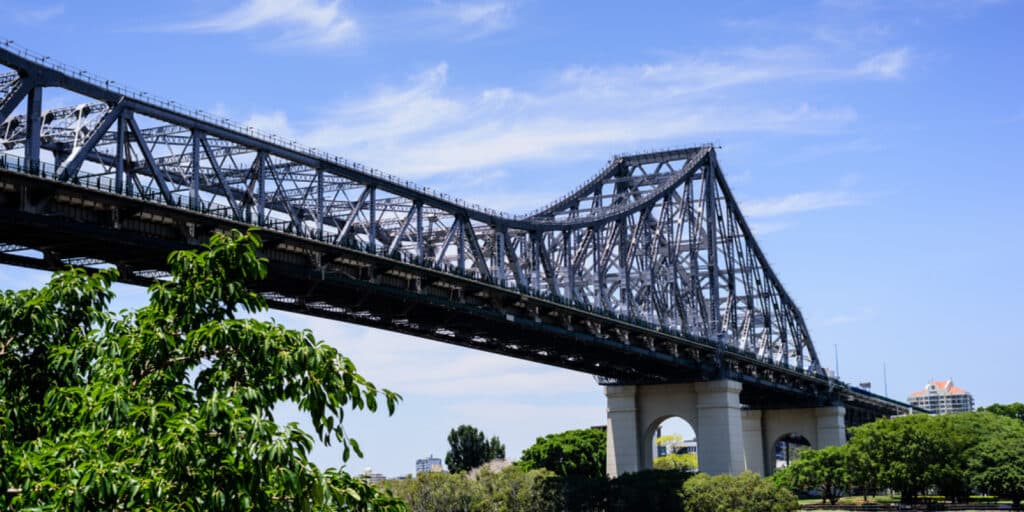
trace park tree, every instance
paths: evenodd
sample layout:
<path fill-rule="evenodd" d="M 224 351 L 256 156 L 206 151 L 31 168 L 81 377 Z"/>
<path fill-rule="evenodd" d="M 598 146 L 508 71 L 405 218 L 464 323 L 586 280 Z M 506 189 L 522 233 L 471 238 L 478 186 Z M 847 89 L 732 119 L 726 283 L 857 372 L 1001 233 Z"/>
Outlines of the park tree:
<path fill-rule="evenodd" d="M 858 491 L 863 498 L 864 503 L 868 501 L 868 497 L 877 494 L 880 469 L 879 461 L 876 461 L 866 454 L 855 450 L 847 444 L 846 452 L 847 471 L 850 485 L 852 489 Z"/>
<path fill-rule="evenodd" d="M 848 491 L 850 484 L 850 475 L 848 471 L 849 449 L 845 446 L 830 446 L 815 450 L 809 449 L 803 451 L 800 458 L 793 462 L 789 470 L 793 474 L 798 486 L 805 488 L 812 488 L 820 490 L 823 504 L 826 500 L 833 505 Z"/>
<path fill-rule="evenodd" d="M 653 461 L 653 467 L 657 470 L 677 470 L 695 472 L 698 467 L 697 453 L 676 453 L 676 448 L 683 445 L 683 436 L 676 434 L 669 434 L 655 439 L 655 444 L 660 447 L 665 447 L 667 451 L 666 455 L 655 457 Z"/>
<path fill-rule="evenodd" d="M 1019 508 L 1024 497 L 1024 431 L 1006 437 L 989 439 L 977 445 L 969 457 L 971 483 L 988 494 L 1013 501 L 1015 510 Z"/>
<path fill-rule="evenodd" d="M 267 309 L 265 300 L 246 286 L 266 276 L 266 262 L 256 255 L 261 242 L 254 233 L 215 234 L 203 252 L 179 251 L 169 256 L 170 278 L 149 287 L 149 304 L 133 311 L 108 311 L 117 270 L 69 270 L 57 273 L 44 287 L 0 294 L 0 510 L 404 510 L 404 505 L 337 469 L 320 470 L 307 459 L 314 442 L 341 444 L 345 459 L 361 450 L 341 424 L 346 410 L 376 410 L 382 402 L 391 413 L 400 397 L 393 392 L 377 388 L 357 372 L 353 362 L 306 331 L 291 330 L 273 322 L 236 317 L 237 312 L 252 313 Z M 275 405 L 292 401 L 312 421 L 312 434 L 293 423 L 281 426 L 273 420 Z"/>
<path fill-rule="evenodd" d="M 858 485 L 875 483 L 879 486 L 900 490 L 902 502 L 911 502 L 924 490 L 932 488 L 953 501 L 967 501 L 973 482 L 970 466 L 971 458 L 966 455 L 989 440 L 1003 438 L 1020 428 L 1021 423 L 1017 420 L 985 412 L 936 416 L 916 415 L 880 420 L 851 429 L 852 437 L 848 445 L 851 454 L 855 454 L 847 466 L 853 469 L 851 477 Z"/>
<path fill-rule="evenodd" d="M 422 472 L 412 478 L 384 481 L 384 487 L 407 504 L 410 512 L 433 512 L 437 511 L 456 512 L 472 512 L 480 509 L 485 501 L 479 486 L 464 473 Z"/>
<path fill-rule="evenodd" d="M 777 486 L 769 479 L 763 478 L 751 472 L 744 472 L 737 476 L 727 474 L 712 476 L 705 474 L 698 474 L 686 480 L 682 487 L 682 500 L 685 512 L 789 512 L 799 509 L 799 504 L 795 495 L 787 489 Z"/>
<path fill-rule="evenodd" d="M 1012 500 L 1015 508 L 1019 508 L 1024 495 L 1024 427 L 1006 435 L 990 438 L 974 447 L 967 455 L 970 482 L 976 488 L 993 495 Z"/>
<path fill-rule="evenodd" d="M 657 470 L 670 470 L 694 472 L 697 471 L 698 465 L 697 453 L 670 453 L 663 456 L 657 457 L 653 460 L 653 467 Z"/>
<path fill-rule="evenodd" d="M 554 479 L 555 475 L 546 469 L 527 469 L 517 465 L 512 465 L 494 473 L 485 467 L 476 479 L 487 506 L 484 508 L 489 512 L 557 512 L 563 510 L 559 489 Z"/>
<path fill-rule="evenodd" d="M 553 474 L 544 470 L 528 470 L 515 466 L 510 466 L 494 473 L 484 466 L 475 479 L 464 473 L 438 473 L 422 472 L 413 478 L 386 481 L 383 485 L 408 504 L 411 512 L 430 512 L 441 511 L 464 512 L 474 511 L 487 512 L 554 512 L 563 510 L 559 489 L 552 480 Z"/>
<path fill-rule="evenodd" d="M 590 428 L 571 430 L 538 438 L 534 444 L 522 453 L 519 464 L 531 469 L 546 469 L 559 476 L 570 477 L 604 478 L 606 473 L 606 434 L 603 430 Z"/>
<path fill-rule="evenodd" d="M 469 425 L 462 425 L 451 430 L 448 436 L 450 448 L 445 457 L 445 462 L 450 472 L 455 473 L 463 471 L 468 471 L 494 459 L 505 459 L 505 447 L 496 436 L 488 440 L 483 432 Z"/>
<path fill-rule="evenodd" d="M 933 447 L 932 440 L 924 426 L 932 417 L 925 415 L 910 415 L 889 419 L 881 419 L 851 429 L 852 436 L 848 444 L 850 450 L 864 454 L 878 469 L 878 481 L 881 486 L 897 490 L 901 493 L 901 500 L 908 503 L 932 484 L 929 475 L 930 466 L 936 462 L 932 451 Z"/>
<path fill-rule="evenodd" d="M 626 473 L 608 481 L 607 511 L 611 512 L 655 511 L 664 512 L 682 512 L 683 504 L 679 494 L 683 484 L 693 473 L 687 470 L 645 470 L 632 473 Z"/>
<path fill-rule="evenodd" d="M 978 409 L 978 412 L 989 412 L 998 415 L 1013 418 L 1024 422 L 1024 403 L 1015 402 L 1010 404 L 996 404 L 986 407 L 982 407 Z"/>

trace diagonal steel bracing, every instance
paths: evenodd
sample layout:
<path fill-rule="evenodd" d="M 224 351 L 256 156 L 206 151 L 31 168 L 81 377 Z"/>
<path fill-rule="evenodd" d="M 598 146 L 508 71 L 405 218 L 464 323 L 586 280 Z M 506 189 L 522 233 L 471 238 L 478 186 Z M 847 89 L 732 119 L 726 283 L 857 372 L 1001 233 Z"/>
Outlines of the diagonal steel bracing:
<path fill-rule="evenodd" d="M 55 179 L 172 207 L 188 209 L 336 245 L 357 248 L 540 297 L 562 301 L 596 313 L 711 341 L 726 349 L 743 351 L 767 362 L 820 374 L 822 370 L 802 315 L 767 262 L 739 208 L 711 145 L 615 157 L 591 179 L 551 204 L 525 215 L 509 215 L 464 203 L 381 172 L 140 95 L 113 89 L 105 83 L 52 67 L 8 47 L 0 46 L 0 63 L 9 70 L 0 74 L 0 144 L 8 153 L 26 157 L 30 168 L 51 169 Z M 83 97 L 82 105 L 40 110 L 41 95 L 58 90 Z"/>

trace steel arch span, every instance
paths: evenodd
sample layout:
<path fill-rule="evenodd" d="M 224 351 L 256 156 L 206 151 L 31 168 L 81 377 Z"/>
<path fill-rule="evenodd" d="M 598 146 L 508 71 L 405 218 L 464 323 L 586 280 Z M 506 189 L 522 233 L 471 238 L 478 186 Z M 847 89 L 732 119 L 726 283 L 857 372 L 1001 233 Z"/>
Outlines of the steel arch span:
<path fill-rule="evenodd" d="M 262 290 L 274 306 L 393 330 L 581 370 L 618 381 L 673 381 L 737 373 L 767 386 L 815 396 L 846 386 L 825 375 L 802 315 L 767 262 L 728 185 L 712 145 L 613 157 L 595 176 L 553 203 L 527 214 L 513 215 L 466 203 L 377 170 L 116 85 L 4 43 L 0 47 L 0 131 L 3 207 L 11 220 L 1 230 L 0 261 L 49 269 L 69 263 L 109 262 L 123 268 L 126 280 L 144 282 L 159 276 L 167 249 L 194 245 L 212 230 L 261 226 L 274 264 L 284 278 Z M 43 96 L 53 90 L 78 99 L 73 106 L 44 105 Z M 496 320 L 514 323 L 525 334 L 513 335 L 483 324 Z M 359 301 L 339 297 L 361 289 Z M 443 322 L 429 318 L 438 311 L 447 311 Z M 537 341 L 541 335 L 569 342 Z"/>

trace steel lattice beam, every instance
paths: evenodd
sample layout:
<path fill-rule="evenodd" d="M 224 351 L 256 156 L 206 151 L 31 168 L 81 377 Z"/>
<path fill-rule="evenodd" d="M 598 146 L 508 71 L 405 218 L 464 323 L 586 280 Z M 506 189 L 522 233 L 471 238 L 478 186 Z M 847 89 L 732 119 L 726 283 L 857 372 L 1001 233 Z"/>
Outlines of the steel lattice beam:
<path fill-rule="evenodd" d="M 615 157 L 599 173 L 567 195 L 527 215 L 509 215 L 466 204 L 365 167 L 137 95 L 114 89 L 0 46 L 0 63 L 11 71 L 0 75 L 0 142 L 9 154 L 23 156 L 25 168 L 67 182 L 175 208 L 184 208 L 340 246 L 354 247 L 536 296 L 560 301 L 603 315 L 717 343 L 722 349 L 738 350 L 766 362 L 821 375 L 823 371 L 801 313 L 768 264 L 740 210 L 711 145 Z M 83 105 L 40 111 L 41 95 L 58 88 L 88 99 Z"/>

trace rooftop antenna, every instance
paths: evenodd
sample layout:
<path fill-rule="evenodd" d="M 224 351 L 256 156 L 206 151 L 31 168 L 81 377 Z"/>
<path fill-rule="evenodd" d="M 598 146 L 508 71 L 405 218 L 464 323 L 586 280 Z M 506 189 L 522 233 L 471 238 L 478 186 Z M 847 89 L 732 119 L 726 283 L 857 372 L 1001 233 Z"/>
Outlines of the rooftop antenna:
<path fill-rule="evenodd" d="M 838 379 L 839 373 L 839 364 L 838 351 L 837 344 L 834 344 L 835 366 L 835 370 L 836 376 Z"/>
<path fill-rule="evenodd" d="M 884 393 L 886 397 L 888 397 L 887 378 L 887 371 L 886 364 L 887 363 L 883 362 L 883 379 Z"/>

